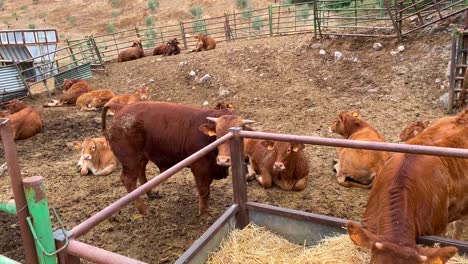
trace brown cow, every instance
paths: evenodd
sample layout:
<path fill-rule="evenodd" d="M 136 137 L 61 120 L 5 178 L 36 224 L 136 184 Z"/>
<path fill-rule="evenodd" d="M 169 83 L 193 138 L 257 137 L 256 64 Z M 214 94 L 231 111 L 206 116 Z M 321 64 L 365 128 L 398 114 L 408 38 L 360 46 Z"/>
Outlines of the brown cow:
<path fill-rule="evenodd" d="M 412 138 L 413 138 L 419 134 L 425 129 L 428 127 L 430 122 L 428 120 L 422 121 L 417 120 L 407 125 L 399 134 L 399 139 L 402 141 L 407 141 Z"/>
<path fill-rule="evenodd" d="M 371 249 L 372 256 L 371 263 L 445 263 L 458 252 L 455 247 L 425 248 L 416 245 L 416 238 L 419 236 L 440 234 L 444 232 L 448 222 L 457 220 L 468 214 L 468 159 L 399 153 L 393 155 L 382 168 L 371 191 L 363 218 L 365 229 L 355 222 L 347 222 L 348 232 L 353 242 L 360 247 Z M 468 149 L 468 109 L 457 115 L 440 119 L 427 128 L 420 134 L 406 143 L 410 144 Z"/>
<path fill-rule="evenodd" d="M 217 48 L 216 47 L 216 40 L 208 36 L 203 34 L 199 34 L 199 35 L 194 37 L 197 41 L 197 43 L 194 50 L 192 50 L 192 52 L 196 51 L 197 52 L 205 50 L 209 50 Z"/>
<path fill-rule="evenodd" d="M 391 155 L 386 152 L 347 148 L 337 148 L 339 159 L 338 163 L 334 167 L 336 170 L 338 183 L 346 187 L 350 187 L 371 188 L 375 177 L 381 168 Z M 330 127 L 330 131 L 339 134 L 347 139 L 381 142 L 385 142 L 382 136 L 366 122 L 360 118 L 359 110 L 345 112 L 338 112 L 336 119 Z"/>
<path fill-rule="evenodd" d="M 144 51 L 141 42 L 139 39 L 134 41 L 131 47 L 126 49 L 122 51 L 118 54 L 118 62 L 124 62 L 141 58 L 145 57 L 144 55 Z"/>
<path fill-rule="evenodd" d="M 29 138 L 42 131 L 42 122 L 41 117 L 37 111 L 20 100 L 14 99 L 4 107 L 11 113 L 3 118 L 10 119 L 13 135 L 14 140 L 20 140 Z"/>
<path fill-rule="evenodd" d="M 65 91 L 66 91 L 74 84 L 82 80 L 80 79 L 67 79 L 65 77 L 62 85 L 62 89 Z"/>
<path fill-rule="evenodd" d="M 80 175 L 83 176 L 88 175 L 90 172 L 95 175 L 101 175 L 103 176 L 108 175 L 115 170 L 117 165 L 117 161 L 105 138 L 103 136 L 98 138 L 86 138 L 83 142 L 77 141 L 73 142 L 75 149 L 81 149 L 81 156 L 79 161 L 77 165 L 80 171 Z"/>
<path fill-rule="evenodd" d="M 75 105 L 77 100 L 79 96 L 83 94 L 94 90 L 92 86 L 90 85 L 88 81 L 84 80 L 80 80 L 72 85 L 69 89 L 65 91 L 59 100 L 53 100 L 49 103 L 45 104 L 44 107 L 51 107 L 62 106 L 66 104 L 71 105 Z"/>
<path fill-rule="evenodd" d="M 180 44 L 176 38 L 175 38 L 163 44 L 161 44 L 154 49 L 153 54 L 154 55 L 159 55 L 168 56 L 180 54 L 180 49 L 178 45 L 179 44 Z"/>
<path fill-rule="evenodd" d="M 198 108 L 166 102 L 145 101 L 123 106 L 115 115 L 111 126 L 107 132 L 105 119 L 107 107 L 102 110 L 102 124 L 103 130 L 115 155 L 122 165 L 121 179 L 129 193 L 136 188 L 137 178 L 142 185 L 147 182 L 145 171 L 146 166 L 149 160 L 158 166 L 159 170 L 163 172 L 215 140 L 215 134 L 218 138 L 228 132 L 227 128 L 242 125 L 244 119 L 229 115 L 232 113 L 227 109 L 216 110 Z M 224 143 L 215 151 L 210 152 L 189 166 L 194 176 L 199 196 L 199 212 L 201 217 L 206 217 L 208 213 L 208 203 L 210 191 L 209 186 L 214 179 L 221 179 L 228 176 L 228 159 L 223 158 L 216 161 L 217 153 L 223 153 L 219 150 L 225 146 L 229 147 L 229 143 Z M 135 204 L 140 213 L 147 214 L 147 209 L 141 199 L 136 199 Z M 214 118 L 219 117 L 220 122 L 207 124 L 207 117 Z M 216 133 L 212 132 L 215 125 Z M 209 134 L 208 136 L 199 131 Z M 150 197 L 152 193 L 147 193 Z"/>
<path fill-rule="evenodd" d="M 135 93 L 132 94 L 116 95 L 105 104 L 104 107 L 109 108 L 108 112 L 106 112 L 110 115 L 114 115 L 115 110 L 119 109 L 122 107 L 119 105 L 123 105 L 135 103 L 144 100 L 148 100 L 150 96 L 149 95 L 150 89 L 147 87 L 141 87 L 135 89 Z"/>
<path fill-rule="evenodd" d="M 166 50 L 166 48 L 171 44 L 167 43 L 165 43 L 158 45 L 153 51 L 153 56 L 157 55 L 161 55 L 165 54 Z"/>
<path fill-rule="evenodd" d="M 96 109 L 104 106 L 108 101 L 112 99 L 115 95 L 111 90 L 106 89 L 104 90 L 96 90 L 85 93 L 81 95 L 77 98 L 76 105 L 81 108 L 79 109 L 82 110 L 96 110 Z"/>
<path fill-rule="evenodd" d="M 234 105 L 231 103 L 229 103 L 219 102 L 213 109 L 217 110 L 222 109 L 228 109 L 232 111 L 234 109 Z"/>
<path fill-rule="evenodd" d="M 249 160 L 248 172 L 250 177 L 254 176 L 261 185 L 265 188 L 269 188 L 274 184 L 284 190 L 289 190 L 300 191 L 306 188 L 307 178 L 309 172 L 308 163 L 303 150 L 305 144 L 276 141 L 271 141 L 252 139 L 246 139 L 244 148 L 246 156 Z"/>

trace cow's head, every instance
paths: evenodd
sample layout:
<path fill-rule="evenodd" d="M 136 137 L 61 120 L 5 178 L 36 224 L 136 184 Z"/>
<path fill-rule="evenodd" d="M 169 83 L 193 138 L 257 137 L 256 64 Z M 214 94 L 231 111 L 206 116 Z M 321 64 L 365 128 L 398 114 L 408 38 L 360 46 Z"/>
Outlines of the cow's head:
<path fill-rule="evenodd" d="M 65 78 L 62 85 L 62 89 L 65 91 L 66 91 L 74 84 L 79 81 L 81 80 L 73 79 L 67 79 Z"/>
<path fill-rule="evenodd" d="M 342 112 L 338 112 L 336 118 L 329 128 L 330 132 L 336 133 L 346 138 L 347 138 L 354 129 L 354 126 L 358 125 L 358 122 L 356 122 L 360 117 L 360 111 L 358 110 L 352 110 L 354 111 Z"/>
<path fill-rule="evenodd" d="M 260 143 L 269 151 L 275 151 L 275 161 L 273 165 L 273 170 L 280 172 L 281 171 L 285 171 L 290 164 L 290 161 L 293 156 L 305 148 L 304 144 L 300 143 L 283 142 L 279 141 L 273 142 L 274 141 L 265 140 Z"/>
<path fill-rule="evenodd" d="M 214 123 L 210 123 L 204 124 L 199 127 L 199 130 L 205 134 L 211 137 L 215 137 L 219 138 L 225 135 L 229 132 L 229 128 L 236 127 L 243 127 L 244 125 L 254 123 L 255 121 L 243 119 L 241 117 L 233 115 L 224 115 L 217 118 L 213 117 L 208 117 L 206 118 Z M 217 163 L 220 166 L 231 166 L 230 153 L 230 148 L 229 141 L 218 146 L 218 150 Z"/>
<path fill-rule="evenodd" d="M 231 112 L 234 108 L 233 104 L 231 103 L 227 103 L 219 102 L 213 109 L 217 110 L 226 109 L 231 110 Z"/>
<path fill-rule="evenodd" d="M 99 151 L 101 149 L 105 146 L 107 145 L 105 138 L 87 138 L 82 142 L 78 141 L 74 141 L 73 144 L 74 148 L 78 150 L 81 150 L 81 159 L 84 161 L 92 161 L 96 159 Z"/>
<path fill-rule="evenodd" d="M 11 115 L 27 107 L 27 105 L 23 102 L 17 99 L 10 101 L 9 103 L 5 105 L 5 109 L 9 111 Z"/>
<path fill-rule="evenodd" d="M 427 120 L 423 121 L 416 121 L 411 123 L 404 128 L 399 134 L 399 139 L 402 141 L 407 141 L 411 139 L 419 134 L 428 127 L 430 122 Z"/>
<path fill-rule="evenodd" d="M 135 89 L 135 94 L 136 92 L 139 96 L 141 100 L 148 100 L 150 97 L 150 93 L 149 95 L 150 89 L 149 87 L 140 87 Z"/>
<path fill-rule="evenodd" d="M 444 264 L 458 252 L 457 248 L 451 246 L 440 248 L 426 248 L 420 247 L 415 244 L 409 244 L 395 243 L 377 235 L 373 234 L 367 230 L 363 229 L 359 224 L 348 220 L 346 227 L 349 235 L 354 244 L 362 248 L 371 250 L 371 264 L 384 264 L 388 263 L 397 264 Z"/>
<path fill-rule="evenodd" d="M 142 49 L 143 48 L 141 43 L 141 39 L 137 39 L 133 41 L 132 46 L 133 47 L 138 47 Z"/>

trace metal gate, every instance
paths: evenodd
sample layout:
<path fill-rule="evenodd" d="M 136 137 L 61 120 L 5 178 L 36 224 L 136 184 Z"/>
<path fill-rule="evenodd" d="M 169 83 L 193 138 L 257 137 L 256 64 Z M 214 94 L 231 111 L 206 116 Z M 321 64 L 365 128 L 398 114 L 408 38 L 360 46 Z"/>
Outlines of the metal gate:
<path fill-rule="evenodd" d="M 2 104 L 11 100 L 18 98 L 23 98 L 27 96 L 29 91 L 27 86 L 25 82 L 16 65 L 9 65 L 5 66 L 0 66 L 0 103 Z"/>
<path fill-rule="evenodd" d="M 64 79 L 90 79 L 92 78 L 91 67 L 90 63 L 86 63 L 78 66 L 74 68 L 64 71 L 54 76 L 55 78 L 55 87 L 61 87 L 63 83 Z"/>

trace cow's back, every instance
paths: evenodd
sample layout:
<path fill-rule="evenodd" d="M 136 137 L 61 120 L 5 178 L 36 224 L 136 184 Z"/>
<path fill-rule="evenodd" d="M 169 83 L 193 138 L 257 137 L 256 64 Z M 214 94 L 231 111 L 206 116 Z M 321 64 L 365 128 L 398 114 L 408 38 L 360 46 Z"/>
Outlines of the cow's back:
<path fill-rule="evenodd" d="M 15 140 L 20 140 L 29 138 L 39 133 L 42 129 L 42 121 L 40 116 L 38 112 L 31 107 L 27 107 L 7 117 L 11 120 L 13 129 L 15 132 Z"/>
<path fill-rule="evenodd" d="M 166 168 L 170 167 L 212 142 L 214 139 L 205 135 L 198 130 L 199 126 L 208 122 L 207 117 L 217 117 L 227 114 L 232 114 L 228 109 L 219 110 L 203 109 L 169 103 L 145 101 L 132 104 L 126 105 L 115 114 L 113 122 L 108 133 L 110 144 L 118 160 L 120 155 L 126 155 L 140 151 L 144 152 L 146 157 L 156 163 L 159 167 Z M 216 150 L 206 156 L 215 164 Z"/>

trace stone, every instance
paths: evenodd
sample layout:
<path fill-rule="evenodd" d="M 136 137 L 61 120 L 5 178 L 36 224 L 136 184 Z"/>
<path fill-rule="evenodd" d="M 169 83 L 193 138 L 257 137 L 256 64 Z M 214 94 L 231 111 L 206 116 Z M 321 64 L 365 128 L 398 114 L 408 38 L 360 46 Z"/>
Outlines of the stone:
<path fill-rule="evenodd" d="M 402 45 L 401 45 L 397 47 L 398 52 L 403 52 L 405 49 L 406 48 Z"/>
<path fill-rule="evenodd" d="M 380 43 L 374 43 L 373 45 L 373 49 L 377 51 L 382 49 L 383 47 L 384 46 Z"/>
<path fill-rule="evenodd" d="M 209 102 L 208 101 L 204 101 L 202 105 L 205 107 L 209 106 Z"/>
<path fill-rule="evenodd" d="M 211 81 L 212 79 L 212 78 L 209 74 L 205 74 L 202 78 L 200 78 L 199 82 L 202 83 L 207 83 Z"/>
<path fill-rule="evenodd" d="M 321 47 L 321 43 L 313 43 L 310 47 L 313 49 L 317 49 Z"/>
<path fill-rule="evenodd" d="M 343 54 L 341 52 L 337 51 L 336 50 L 334 54 L 335 60 L 340 60 L 343 56 Z"/>
<path fill-rule="evenodd" d="M 326 53 L 326 51 L 322 49 L 319 51 L 320 56 L 321 55 L 325 55 Z"/>

